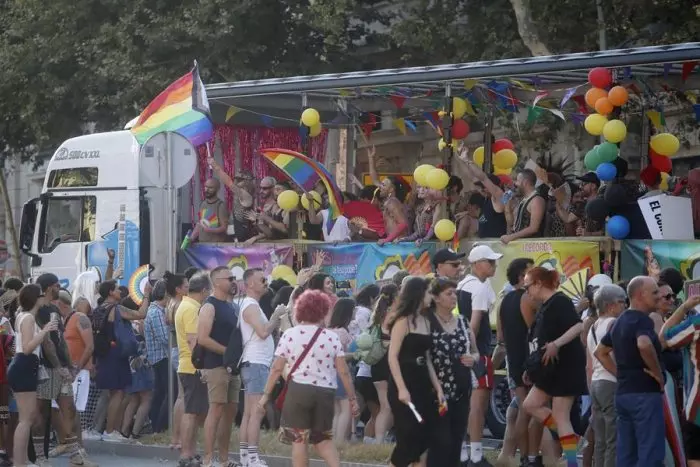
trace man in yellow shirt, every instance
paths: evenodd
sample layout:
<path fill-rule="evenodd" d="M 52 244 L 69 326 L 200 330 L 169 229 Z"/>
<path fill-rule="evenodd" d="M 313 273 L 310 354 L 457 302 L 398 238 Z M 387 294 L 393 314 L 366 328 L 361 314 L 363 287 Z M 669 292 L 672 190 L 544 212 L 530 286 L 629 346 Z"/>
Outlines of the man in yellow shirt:
<path fill-rule="evenodd" d="M 179 353 L 178 374 L 184 393 L 184 415 L 182 419 L 181 434 L 181 457 L 179 467 L 187 467 L 200 464 L 195 460 L 196 436 L 196 426 L 202 424 L 208 410 L 208 396 L 206 384 L 201 380 L 201 376 L 191 362 L 192 351 L 196 343 L 199 310 L 203 301 L 209 295 L 211 287 L 207 274 L 197 274 L 190 279 L 188 296 L 184 296 L 175 313 L 175 326 Z"/>

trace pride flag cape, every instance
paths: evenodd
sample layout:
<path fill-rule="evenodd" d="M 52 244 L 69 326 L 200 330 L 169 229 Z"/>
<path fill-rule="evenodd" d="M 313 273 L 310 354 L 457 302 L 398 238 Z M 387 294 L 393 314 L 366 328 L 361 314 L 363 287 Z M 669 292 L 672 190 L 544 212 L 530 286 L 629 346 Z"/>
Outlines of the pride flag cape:
<path fill-rule="evenodd" d="M 329 209 L 329 214 L 327 224 L 327 229 L 330 233 L 336 219 L 343 213 L 342 198 L 340 192 L 331 175 L 323 165 L 317 162 L 300 153 L 284 149 L 270 148 L 261 150 L 262 155 L 275 166 L 286 174 L 296 184 L 306 192 L 312 191 L 319 179 L 324 183 L 328 195 Z"/>
<path fill-rule="evenodd" d="M 175 81 L 162 92 L 144 109 L 131 131 L 139 144 L 143 144 L 155 134 L 163 132 L 175 132 L 186 138 L 195 147 L 205 143 L 213 137 L 213 124 L 210 118 L 210 109 L 204 86 L 200 78 L 196 62 L 192 71 Z"/>

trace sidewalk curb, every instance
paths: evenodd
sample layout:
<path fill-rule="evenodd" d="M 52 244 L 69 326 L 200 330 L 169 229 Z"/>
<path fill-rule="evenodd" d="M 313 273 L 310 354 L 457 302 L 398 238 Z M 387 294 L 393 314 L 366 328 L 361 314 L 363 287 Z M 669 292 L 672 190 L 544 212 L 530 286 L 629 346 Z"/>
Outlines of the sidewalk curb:
<path fill-rule="evenodd" d="M 136 458 L 155 459 L 177 462 L 179 455 L 177 451 L 165 446 L 155 445 L 147 445 L 125 442 L 112 442 L 93 440 L 84 440 L 83 444 L 88 453 Z M 269 456 L 263 456 L 269 467 L 287 467 L 291 465 L 291 458 L 287 457 Z M 341 462 L 341 467 L 380 467 L 384 464 L 365 464 L 350 462 Z M 318 460 L 310 459 L 309 464 L 310 467 L 322 467 L 326 465 L 324 461 Z"/>

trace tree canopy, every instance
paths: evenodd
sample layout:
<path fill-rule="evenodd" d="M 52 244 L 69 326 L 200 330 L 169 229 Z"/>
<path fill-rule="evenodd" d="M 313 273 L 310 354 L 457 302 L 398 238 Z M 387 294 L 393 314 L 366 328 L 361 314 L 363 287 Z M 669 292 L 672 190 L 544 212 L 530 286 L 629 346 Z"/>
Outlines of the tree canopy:
<path fill-rule="evenodd" d="M 128 2 L 117 0 L 0 0 L 0 57 L 4 79 L 0 81 L 0 146 L 7 152 L 27 151 L 31 153 L 88 130 L 116 129 L 138 114 L 151 98 L 199 59 L 205 83 L 268 77 L 455 62 L 598 49 L 598 15 L 595 3 L 581 0 L 415 0 L 389 8 L 383 0 L 135 0 Z M 601 3 L 608 46 L 681 42 L 700 37 L 700 10 L 692 0 L 617 0 Z"/>

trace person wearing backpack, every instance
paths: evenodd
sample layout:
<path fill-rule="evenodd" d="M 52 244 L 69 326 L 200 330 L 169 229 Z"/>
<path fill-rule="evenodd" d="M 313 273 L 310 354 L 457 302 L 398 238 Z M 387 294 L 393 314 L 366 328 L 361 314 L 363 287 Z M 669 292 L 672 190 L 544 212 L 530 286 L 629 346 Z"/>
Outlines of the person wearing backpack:
<path fill-rule="evenodd" d="M 240 332 L 237 309 L 228 301 L 230 294 L 237 286 L 231 271 L 227 266 L 219 266 L 211 271 L 210 276 L 213 294 L 206 298 L 200 310 L 197 328 L 197 344 L 203 348 L 202 371 L 203 380 L 207 385 L 209 406 L 204 425 L 204 450 L 203 465 L 207 467 L 213 465 L 214 442 L 218 440 L 219 462 L 224 465 L 228 465 L 228 459 L 231 431 L 237 412 L 241 383 L 240 375 L 227 372 L 223 358 L 232 335 Z"/>
<path fill-rule="evenodd" d="M 119 304 L 122 298 L 121 292 L 115 280 L 109 280 L 101 283 L 98 290 L 99 295 L 98 306 L 92 313 L 92 321 L 94 336 L 94 359 L 96 371 L 95 378 L 97 388 L 110 391 L 105 432 L 102 440 L 109 441 L 122 441 L 126 439 L 118 432 L 119 413 L 126 389 L 131 383 L 131 371 L 129 358 L 136 355 L 138 351 L 138 344 L 129 321 L 145 319 L 150 302 L 151 284 L 147 282 L 144 293 L 144 298 L 138 310 L 132 310 Z"/>

